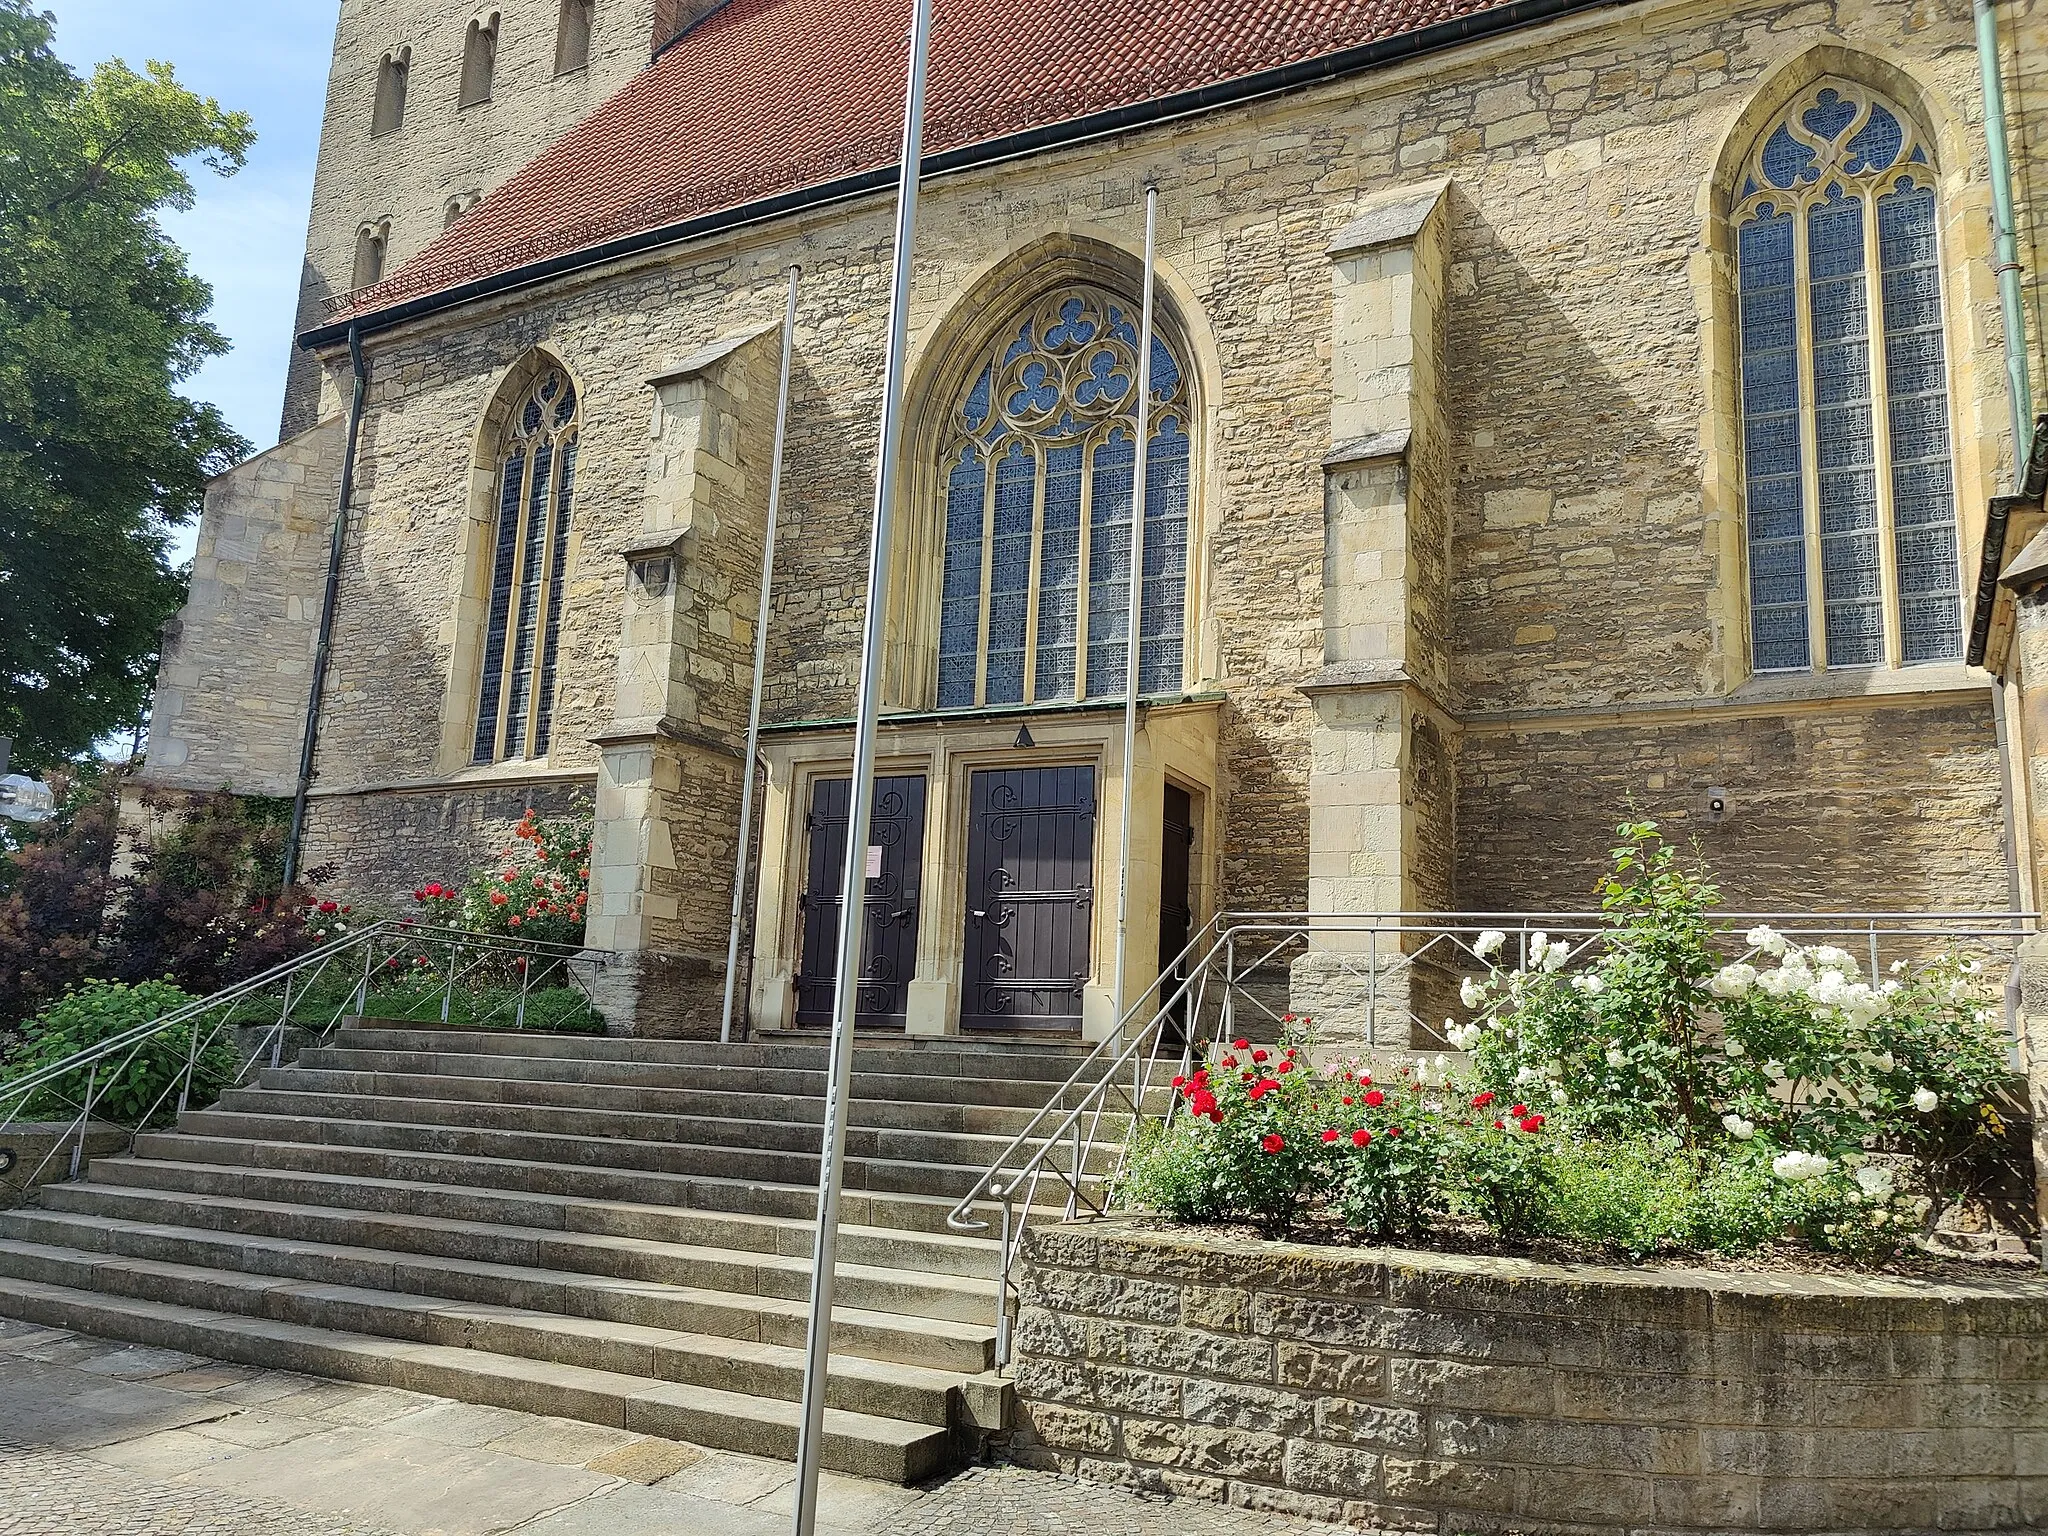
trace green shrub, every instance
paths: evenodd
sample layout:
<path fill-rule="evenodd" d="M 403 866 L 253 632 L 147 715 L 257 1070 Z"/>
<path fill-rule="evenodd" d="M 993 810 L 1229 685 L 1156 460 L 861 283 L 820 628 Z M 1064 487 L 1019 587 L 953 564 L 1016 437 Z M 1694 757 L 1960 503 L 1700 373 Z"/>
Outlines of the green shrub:
<path fill-rule="evenodd" d="M 1555 940 L 1532 933 L 1510 967 L 1504 932 L 1480 934 L 1473 947 L 1487 971 L 1462 983 L 1469 1022 L 1447 1021 L 1447 1036 L 1469 1059 L 1455 1066 L 1442 1056 L 1375 1076 L 1365 1062 L 1315 1069 L 1304 1049 L 1306 1020 L 1274 1052 L 1238 1039 L 1175 1084 L 1176 1114 L 1139 1143 L 1119 1198 L 1189 1221 L 1242 1221 L 1279 1233 L 1321 1208 L 1372 1239 L 1417 1235 L 1454 1216 L 1514 1239 L 1553 1238 L 1644 1256 L 1663 1249 L 1740 1254 L 1786 1238 L 1861 1259 L 1885 1259 L 1932 1226 L 1944 1200 L 2009 1170 L 2009 1130 L 1992 1105 L 2009 1081 L 2009 1040 L 1995 1020 L 1979 962 L 1955 954 L 1895 965 L 1885 978 L 1865 978 L 1847 951 L 1752 928 L 1742 958 L 1724 964 L 1715 887 L 1644 823 L 1624 826 L 1602 892 L 1605 932 Z"/>
<path fill-rule="evenodd" d="M 77 1116 L 91 1085 L 94 1117 L 137 1127 L 147 1114 L 152 1124 L 168 1123 L 178 1110 L 175 1086 L 183 1075 L 194 1042 L 190 1028 L 174 1027 L 101 1060 L 96 1071 L 76 1068 L 38 1090 L 20 1113 L 23 1118 L 64 1120 Z M 47 1007 L 24 1026 L 22 1043 L 8 1056 L 4 1077 L 16 1078 L 174 1012 L 196 999 L 168 982 L 89 983 Z M 211 1044 L 204 1043 L 215 1018 L 203 1017 L 195 1021 L 201 1043 L 189 1096 L 189 1108 L 205 1107 L 234 1081 L 242 1063 L 224 1028 Z"/>

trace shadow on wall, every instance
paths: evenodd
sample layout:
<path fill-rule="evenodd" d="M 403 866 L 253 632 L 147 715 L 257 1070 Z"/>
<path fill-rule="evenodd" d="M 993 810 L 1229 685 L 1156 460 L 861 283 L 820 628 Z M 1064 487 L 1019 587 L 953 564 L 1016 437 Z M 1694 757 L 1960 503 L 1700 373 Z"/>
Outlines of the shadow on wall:
<path fill-rule="evenodd" d="M 1630 225 L 1585 218 L 1560 227 L 1538 270 L 1454 186 L 1447 414 L 1456 436 L 1452 643 L 1457 687 L 1467 705 L 1485 709 L 1552 707 L 1646 697 L 1697 696 L 1714 645 L 1708 610 L 1716 564 L 1703 547 L 1700 423 L 1704 400 L 1695 303 L 1688 280 L 1690 241 L 1667 239 L 1645 250 L 1616 249 Z"/>
<path fill-rule="evenodd" d="M 1590 904 L 1618 820 L 1652 818 L 1674 840 L 1697 839 L 1730 908 L 1756 910 L 2003 911 L 2008 901 L 1997 749 L 1987 701 L 1975 694 L 1941 707 L 1870 707 L 1770 717 L 1658 724 L 1599 730 L 1466 734 L 1461 754 L 1458 817 L 1460 905 L 1505 910 L 1582 910 Z M 1707 789 L 1726 791 L 1723 819 L 1710 820 Z"/>

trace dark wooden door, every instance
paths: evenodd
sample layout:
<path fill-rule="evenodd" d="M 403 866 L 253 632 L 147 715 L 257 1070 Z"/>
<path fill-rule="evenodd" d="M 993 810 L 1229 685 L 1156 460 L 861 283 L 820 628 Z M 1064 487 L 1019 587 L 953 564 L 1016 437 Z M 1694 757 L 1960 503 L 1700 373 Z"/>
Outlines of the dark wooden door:
<path fill-rule="evenodd" d="M 1090 972 L 1096 808 L 1094 768 L 1084 766 L 983 771 L 972 774 L 967 839 L 967 919 L 961 1025 L 965 1028 L 1077 1030 L 1081 1026 L 1083 990 Z"/>
<path fill-rule="evenodd" d="M 859 1027 L 903 1028 L 907 1012 L 907 988 L 916 966 L 926 781 L 922 774 L 877 779 L 871 815 L 870 847 L 881 849 L 880 877 L 866 880 L 866 924 L 856 1022 Z M 833 1018 L 838 935 L 851 803 L 850 779 L 818 780 L 807 823 L 809 848 L 806 886 L 799 899 L 802 940 L 800 968 L 796 981 L 796 1021 L 799 1026 L 830 1026 Z"/>
<path fill-rule="evenodd" d="M 1175 974 L 1162 984 L 1161 1003 L 1172 998 L 1186 972 L 1186 964 L 1176 966 L 1192 935 L 1192 893 L 1191 866 L 1194 831 L 1192 817 L 1193 805 L 1190 793 L 1169 783 L 1164 787 L 1161 882 L 1159 905 L 1159 971 L 1163 976 L 1172 967 Z M 1173 1032 L 1177 1034 L 1186 1017 L 1185 1000 L 1173 1008 Z"/>

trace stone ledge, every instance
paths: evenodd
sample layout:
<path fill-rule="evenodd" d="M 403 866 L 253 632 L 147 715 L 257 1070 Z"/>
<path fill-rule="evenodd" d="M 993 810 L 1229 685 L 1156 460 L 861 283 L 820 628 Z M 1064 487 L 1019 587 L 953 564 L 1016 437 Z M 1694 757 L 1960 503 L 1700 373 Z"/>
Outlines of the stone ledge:
<path fill-rule="evenodd" d="M 1273 1242 L 1131 1218 L 1028 1232 L 1016 1340 L 1020 1459 L 1089 1477 L 1362 1523 L 1431 1531 L 1674 1532 L 1972 1529 L 2005 1526 L 2048 1503 L 2048 1278 L 1997 1274 L 1938 1281 L 1882 1276 L 1657 1270 Z"/>
<path fill-rule="evenodd" d="M 1403 188 L 1361 212 L 1332 238 L 1325 250 L 1333 260 L 1358 255 L 1385 247 L 1412 241 L 1449 190 L 1450 178 L 1442 178 L 1411 188 Z"/>

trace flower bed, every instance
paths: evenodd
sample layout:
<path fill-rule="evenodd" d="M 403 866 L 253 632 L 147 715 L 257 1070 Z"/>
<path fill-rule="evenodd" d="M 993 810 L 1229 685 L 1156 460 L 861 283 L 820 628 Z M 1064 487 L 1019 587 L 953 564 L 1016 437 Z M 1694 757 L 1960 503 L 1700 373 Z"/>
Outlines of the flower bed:
<path fill-rule="evenodd" d="M 1245 1223 L 1282 1236 L 1304 1221 L 1338 1222 L 1361 1239 L 1427 1241 L 1451 1231 L 1513 1241 L 1546 1240 L 1638 1257 L 1661 1251 L 1740 1254 L 1781 1246 L 1880 1263 L 1925 1240 L 1954 1202 L 2012 1178 L 2026 1151 L 1996 1107 L 2009 1082 L 2009 1040 L 1993 1012 L 1981 962 L 1951 953 L 1894 965 L 1890 976 L 1865 978 L 1849 953 L 1758 927 L 1742 937 L 1740 958 L 1727 962 L 1711 913 L 1719 897 L 1703 871 L 1686 867 L 1650 824 L 1625 826 L 1602 890 L 1605 932 L 1572 940 L 1533 935 L 1509 969 L 1503 932 L 1477 934 L 1462 998 L 1471 1015 L 1444 1028 L 1461 1055 L 1389 1065 L 1320 1059 L 1310 1020 L 1292 1020 L 1279 1044 L 1225 1041 L 1175 1082 L 1176 1113 L 1140 1136 L 1119 1198 L 1188 1223 Z"/>

